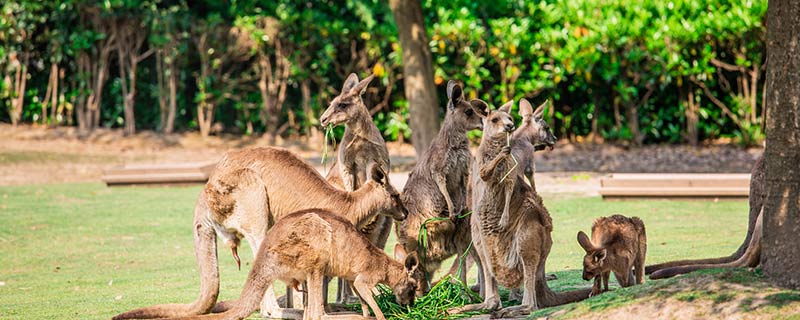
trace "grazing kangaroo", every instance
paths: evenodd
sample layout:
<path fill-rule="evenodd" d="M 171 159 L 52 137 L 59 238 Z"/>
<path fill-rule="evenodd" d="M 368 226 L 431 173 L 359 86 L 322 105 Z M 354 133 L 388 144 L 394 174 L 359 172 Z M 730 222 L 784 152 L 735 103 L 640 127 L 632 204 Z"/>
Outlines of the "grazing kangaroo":
<path fill-rule="evenodd" d="M 390 172 L 390 160 L 386 144 L 379 130 L 374 123 L 368 109 L 364 103 L 362 97 L 375 75 L 369 76 L 359 82 L 357 75 L 353 73 L 347 77 L 339 96 L 335 97 L 320 118 L 320 122 L 322 126 L 345 124 L 345 130 L 343 138 L 337 151 L 336 161 L 326 177 L 328 181 L 349 191 L 355 190 L 366 181 L 367 169 L 371 164 L 375 164 L 385 172 Z M 379 248 L 384 248 L 391 229 L 392 220 L 382 216 L 375 216 L 373 220 L 358 228 Z M 353 297 L 348 285 L 340 280 L 337 292 L 337 302 L 346 302 Z"/>
<path fill-rule="evenodd" d="M 419 159 L 409 176 L 401 197 L 409 214 L 406 220 L 397 223 L 395 228 L 399 245 L 409 252 L 417 252 L 422 262 L 422 268 L 427 275 L 431 275 L 440 268 L 441 262 L 455 254 L 465 252 L 470 245 L 469 219 L 456 219 L 467 211 L 467 192 L 466 188 L 471 157 L 467 132 L 482 128 L 482 120 L 487 104 L 479 99 L 467 100 L 460 85 L 451 80 L 447 86 L 448 101 L 445 118 L 442 127 L 428 149 Z M 421 226 L 426 220 L 437 217 L 449 217 L 449 220 L 433 220 L 426 223 L 428 241 L 426 248 L 419 248 L 418 235 Z M 465 271 L 462 259 L 456 259 L 450 272 L 455 273 L 459 266 Z M 461 280 L 466 282 L 466 272 L 461 272 Z"/>
<path fill-rule="evenodd" d="M 763 204 L 766 194 L 766 167 L 763 154 L 757 160 L 751 172 L 749 203 L 749 212 L 748 227 L 745 239 L 736 252 L 726 257 L 692 260 L 686 260 L 676 261 L 647 266 L 645 270 L 646 274 L 650 274 L 651 279 L 665 278 L 702 269 L 728 267 L 756 267 L 760 262 L 760 244 L 762 232 L 761 227 L 761 216 Z"/>
<path fill-rule="evenodd" d="M 552 245 L 552 221 L 540 198 L 528 184 L 524 183 L 518 174 L 509 177 L 516 180 L 511 191 L 501 179 L 513 165 L 510 155 L 510 149 L 507 145 L 506 134 L 514 128 L 508 125 L 512 121 L 506 107 L 488 113 L 484 126 L 482 140 L 471 172 L 472 196 L 471 235 L 484 275 L 485 300 L 481 303 L 448 310 L 450 314 L 468 311 L 485 310 L 497 310 L 502 307 L 498 290 L 498 283 L 508 288 L 524 287 L 522 305 L 498 310 L 496 317 L 511 317 L 527 314 L 540 307 L 557 305 L 577 301 L 588 297 L 589 290 L 579 290 L 557 294 L 548 288 L 544 274 L 545 264 Z M 507 192 L 512 192 L 508 222 L 505 226 L 500 226 Z"/>
<path fill-rule="evenodd" d="M 312 209 L 292 213 L 279 220 L 268 233 L 259 250 L 239 300 L 234 303 L 232 308 L 223 313 L 200 316 L 195 319 L 244 319 L 257 309 L 266 289 L 276 280 L 295 284 L 307 280 L 309 301 L 303 319 L 320 320 L 325 314 L 323 303 L 323 276 L 339 277 L 352 282 L 361 301 L 363 317 L 368 317 L 370 307 L 379 320 L 385 319 L 371 292 L 378 283 L 390 285 L 398 303 L 405 305 L 413 303 L 418 283 L 424 280 L 415 254 L 406 255 L 401 251 L 396 253 L 398 261 L 392 259 L 381 249 L 376 247 L 348 221 L 339 215 L 321 209 Z"/>
<path fill-rule="evenodd" d="M 317 208 L 345 213 L 346 219 L 355 225 L 363 224 L 379 213 L 392 215 L 394 219 L 403 219 L 406 213 L 398 193 L 389 183 L 384 171 L 376 166 L 371 167 L 371 179 L 355 192 L 347 192 L 330 185 L 315 169 L 287 150 L 276 148 L 257 148 L 228 152 L 219 163 L 197 200 L 194 217 L 194 243 L 201 279 L 200 297 L 192 304 L 175 304 L 157 305 L 134 310 L 118 315 L 114 319 L 178 317 L 207 313 L 214 307 L 219 291 L 219 277 L 216 245 L 217 234 L 231 248 L 235 257 L 240 238 L 245 238 L 249 243 L 254 255 L 268 231 L 281 217 L 299 210 Z M 268 290 L 260 310 L 267 315 L 280 312 L 272 289 Z"/>
<path fill-rule="evenodd" d="M 590 297 L 608 290 L 608 280 L 612 270 L 621 288 L 644 283 L 644 268 L 646 253 L 646 235 L 644 223 L 637 217 L 630 218 L 620 215 L 599 218 L 592 224 L 592 240 L 582 231 L 578 232 L 577 239 L 582 248 L 586 251 L 583 263 L 583 279 L 588 281 L 594 279 L 594 284 Z M 601 292 L 601 279 L 604 288 Z M 633 280 L 635 270 L 635 282 Z"/>
<path fill-rule="evenodd" d="M 516 170 L 525 176 L 535 192 L 536 190 L 534 178 L 535 169 L 534 152 L 548 148 L 552 149 L 557 141 L 549 126 L 542 118 L 544 109 L 546 102 L 533 110 L 532 105 L 524 98 L 519 101 L 519 114 L 522 118 L 521 124 L 513 133 L 511 137 L 512 153 L 518 161 L 519 164 Z"/>

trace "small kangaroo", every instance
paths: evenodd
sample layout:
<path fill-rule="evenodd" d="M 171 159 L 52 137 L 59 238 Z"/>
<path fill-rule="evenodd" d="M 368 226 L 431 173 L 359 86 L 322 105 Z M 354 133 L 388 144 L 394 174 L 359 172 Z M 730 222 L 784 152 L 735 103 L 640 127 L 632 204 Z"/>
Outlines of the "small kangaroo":
<path fill-rule="evenodd" d="M 520 175 L 510 175 L 510 179 L 516 180 L 510 192 L 505 182 L 500 181 L 513 165 L 507 143 L 506 133 L 514 129 L 508 112 L 510 105 L 489 112 L 484 124 L 482 140 L 470 174 L 472 197 L 471 233 L 474 247 L 484 275 L 485 300 L 481 303 L 468 305 L 448 310 L 450 314 L 478 310 L 497 310 L 502 307 L 498 290 L 498 283 L 508 288 L 524 287 L 522 305 L 502 309 L 496 312 L 495 316 L 502 318 L 524 315 L 540 307 L 553 306 L 588 298 L 589 290 L 577 290 L 556 294 L 547 285 L 544 273 L 546 260 L 552 246 L 552 220 L 541 199 L 528 184 L 524 183 Z M 505 207 L 509 208 L 507 225 L 500 224 Z M 506 193 L 512 193 L 510 204 L 506 205 Z"/>
<path fill-rule="evenodd" d="M 539 106 L 534 110 L 529 102 L 524 98 L 519 101 L 519 114 L 522 118 L 521 124 L 514 132 L 511 137 L 512 153 L 515 156 L 519 163 L 517 171 L 525 176 L 535 192 L 536 190 L 534 178 L 535 169 L 534 152 L 547 148 L 552 149 L 557 140 L 550 129 L 549 125 L 543 120 L 542 116 L 546 102 Z"/>
<path fill-rule="evenodd" d="M 577 237 L 578 242 L 586 252 L 583 263 L 583 279 L 588 281 L 594 278 L 594 284 L 590 297 L 608 291 L 608 279 L 612 271 L 621 287 L 626 287 L 644 283 L 644 269 L 647 245 L 645 227 L 641 219 L 634 217 L 629 218 L 621 215 L 613 215 L 599 218 L 592 224 L 592 236 L 591 240 L 583 231 L 579 231 Z M 601 292 L 601 279 L 603 284 L 603 288 Z"/>
<path fill-rule="evenodd" d="M 347 214 L 346 219 L 355 225 L 362 225 L 379 213 L 391 215 L 394 219 L 403 219 L 406 214 L 399 195 L 389 183 L 385 173 L 375 165 L 371 166 L 371 180 L 353 192 L 347 192 L 330 185 L 315 169 L 287 150 L 276 148 L 255 148 L 228 152 L 219 163 L 199 197 L 195 208 L 194 221 L 194 245 L 201 277 L 200 297 L 191 304 L 175 304 L 157 305 L 134 310 L 117 315 L 114 319 L 140 319 L 187 316 L 207 313 L 214 307 L 219 291 L 219 274 L 217 266 L 217 234 L 232 249 L 235 258 L 240 239 L 245 238 L 249 243 L 254 255 L 267 232 L 281 217 L 299 210 L 317 208 L 324 210 L 333 210 Z M 261 309 L 265 315 L 274 314 L 280 311 L 273 290 L 267 290 Z"/>
<path fill-rule="evenodd" d="M 424 279 L 415 254 L 406 255 L 401 251 L 396 253 L 398 261 L 392 259 L 381 249 L 375 246 L 347 220 L 336 214 L 321 209 L 312 209 L 292 213 L 279 220 L 268 233 L 259 250 L 239 300 L 234 303 L 232 308 L 223 313 L 192 317 L 185 319 L 244 319 L 257 309 L 266 289 L 276 280 L 295 284 L 307 280 L 309 301 L 303 319 L 320 320 L 325 314 L 323 303 L 323 276 L 339 277 L 352 282 L 361 302 L 363 316 L 368 318 L 370 307 L 378 320 L 386 319 L 373 297 L 372 291 L 378 283 L 390 285 L 398 303 L 405 305 L 413 303 L 417 286 Z"/>
<path fill-rule="evenodd" d="M 432 274 L 439 269 L 442 261 L 456 254 L 466 251 L 471 240 L 468 219 L 456 219 L 467 210 L 467 191 L 465 187 L 468 179 L 471 157 L 467 132 L 482 128 L 482 121 L 487 104 L 479 99 L 467 100 L 460 85 L 451 80 L 447 87 L 448 100 L 445 118 L 442 127 L 428 149 L 420 158 L 410 174 L 401 197 L 409 213 L 407 219 L 396 224 L 396 231 L 399 243 L 405 250 L 419 254 L 422 261 L 422 270 L 428 274 Z M 451 219 L 427 222 L 428 244 L 424 251 L 418 247 L 418 233 L 423 222 L 433 217 L 447 217 Z M 461 264 L 463 259 L 456 259 L 450 272 L 454 274 Z M 461 272 L 462 281 L 466 281 L 466 272 Z"/>
<path fill-rule="evenodd" d="M 360 81 L 354 72 L 347 77 L 339 96 L 335 97 L 320 118 L 320 122 L 323 127 L 331 125 L 335 126 L 345 124 L 345 132 L 336 154 L 336 161 L 325 179 L 349 192 L 355 190 L 367 180 L 368 166 L 375 164 L 385 172 L 390 172 L 390 160 L 386 144 L 379 130 L 373 121 L 369 111 L 363 101 L 362 97 L 375 75 L 371 75 Z M 371 220 L 358 228 L 379 248 L 384 248 L 391 229 L 392 220 L 382 216 L 376 216 Z M 340 280 L 337 292 L 337 302 L 345 302 L 353 297 L 348 285 Z"/>

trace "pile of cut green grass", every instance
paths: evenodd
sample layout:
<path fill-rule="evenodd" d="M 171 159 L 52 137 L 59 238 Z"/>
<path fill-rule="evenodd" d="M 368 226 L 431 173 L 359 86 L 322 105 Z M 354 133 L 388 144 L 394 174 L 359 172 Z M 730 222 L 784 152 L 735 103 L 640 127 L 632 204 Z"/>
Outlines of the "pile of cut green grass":
<path fill-rule="evenodd" d="M 479 314 L 482 312 L 469 312 L 451 315 L 447 314 L 447 310 L 453 308 L 460 307 L 468 304 L 477 303 L 481 301 L 480 297 L 469 289 L 465 284 L 455 277 L 447 275 L 431 288 L 430 292 L 422 297 L 417 299 L 413 305 L 405 306 L 398 304 L 390 288 L 384 285 L 380 285 L 377 287 L 379 294 L 375 296 L 375 300 L 387 319 L 409 320 L 414 319 L 461 319 Z M 352 305 L 353 311 L 360 311 L 360 305 Z"/>

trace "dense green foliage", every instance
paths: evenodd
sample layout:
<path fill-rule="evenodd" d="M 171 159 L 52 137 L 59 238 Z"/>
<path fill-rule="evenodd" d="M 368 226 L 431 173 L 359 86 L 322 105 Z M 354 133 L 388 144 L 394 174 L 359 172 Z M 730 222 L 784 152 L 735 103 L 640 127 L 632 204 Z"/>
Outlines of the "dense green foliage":
<path fill-rule="evenodd" d="M 20 107 L 19 121 L 66 125 L 79 125 L 79 110 L 99 110 L 98 126 L 122 127 L 127 120 L 124 111 L 125 76 L 118 64 L 131 56 L 141 57 L 136 79 L 135 127 L 168 131 L 170 80 L 174 85 L 175 128 L 212 134 L 217 130 L 244 134 L 305 135 L 350 72 L 378 74 L 366 97 L 387 140 L 409 139 L 408 108 L 403 96 L 401 60 L 396 28 L 388 4 L 383 0 L 321 1 L 171 1 L 167 0 L 61 1 L 14 0 L 4 2 L 0 19 L 0 121 L 16 121 L 14 107 Z M 658 1 L 603 0 L 494 1 L 423 1 L 439 99 L 443 101 L 446 79 L 456 79 L 493 105 L 524 97 L 538 101 L 552 100 L 548 115 L 558 136 L 576 140 L 592 137 L 638 143 L 678 142 L 731 137 L 746 145 L 762 140 L 766 1 L 688 0 Z M 142 47 L 117 59 L 121 30 L 131 26 L 148 37 Z M 21 93 L 25 101 L 14 104 Z"/>

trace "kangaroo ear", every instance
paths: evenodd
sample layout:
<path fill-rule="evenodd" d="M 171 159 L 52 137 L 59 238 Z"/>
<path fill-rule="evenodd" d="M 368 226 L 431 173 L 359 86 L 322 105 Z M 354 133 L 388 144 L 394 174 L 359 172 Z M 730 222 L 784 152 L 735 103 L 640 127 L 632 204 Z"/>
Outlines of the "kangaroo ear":
<path fill-rule="evenodd" d="M 457 84 L 455 80 L 451 80 L 448 82 L 447 91 L 447 96 L 450 101 L 455 102 L 463 98 L 463 91 L 460 85 Z"/>
<path fill-rule="evenodd" d="M 347 78 L 345 81 L 341 92 L 342 94 L 350 92 L 350 90 L 354 88 L 359 82 L 358 76 L 354 73 L 351 73 Z"/>
<path fill-rule="evenodd" d="M 478 114 L 483 117 L 486 117 L 488 114 L 489 107 L 487 103 L 482 100 L 478 99 L 472 99 L 470 102 L 471 105 Z"/>
<path fill-rule="evenodd" d="M 351 89 L 351 92 L 358 92 L 358 95 L 363 95 L 366 91 L 366 90 L 370 83 L 374 78 L 374 74 L 367 77 L 360 82 Z"/>
<path fill-rule="evenodd" d="M 511 109 L 513 106 L 513 100 L 512 100 L 505 103 L 500 107 L 499 106 L 498 111 L 500 111 L 511 114 L 510 113 Z"/>
<path fill-rule="evenodd" d="M 582 231 L 579 231 L 577 235 L 577 241 L 586 252 L 589 252 L 595 249 L 593 245 L 586 234 Z"/>
<path fill-rule="evenodd" d="M 368 171 L 372 180 L 382 185 L 386 185 L 388 182 L 387 177 L 386 179 L 386 174 L 383 170 L 378 164 L 372 163 L 368 166 Z"/>
<path fill-rule="evenodd" d="M 545 106 L 548 104 L 549 100 L 547 100 L 544 102 L 534 110 L 533 115 L 535 119 L 542 119 Z"/>
<path fill-rule="evenodd" d="M 607 255 L 607 250 L 605 249 L 600 249 L 595 253 L 594 258 L 596 262 L 600 262 L 604 261 Z"/>
<path fill-rule="evenodd" d="M 419 264 L 419 260 L 417 256 L 416 252 L 412 252 L 406 256 L 404 263 L 405 267 L 407 271 L 412 271 L 418 268 Z"/>
<path fill-rule="evenodd" d="M 522 98 L 519 103 L 519 115 L 524 118 L 528 116 L 530 116 L 534 114 L 534 112 L 530 103 L 529 101 L 524 98 Z"/>
<path fill-rule="evenodd" d="M 405 261 L 406 257 L 407 257 L 407 253 L 402 244 L 400 243 L 396 243 L 394 249 L 394 255 L 397 261 Z"/>

